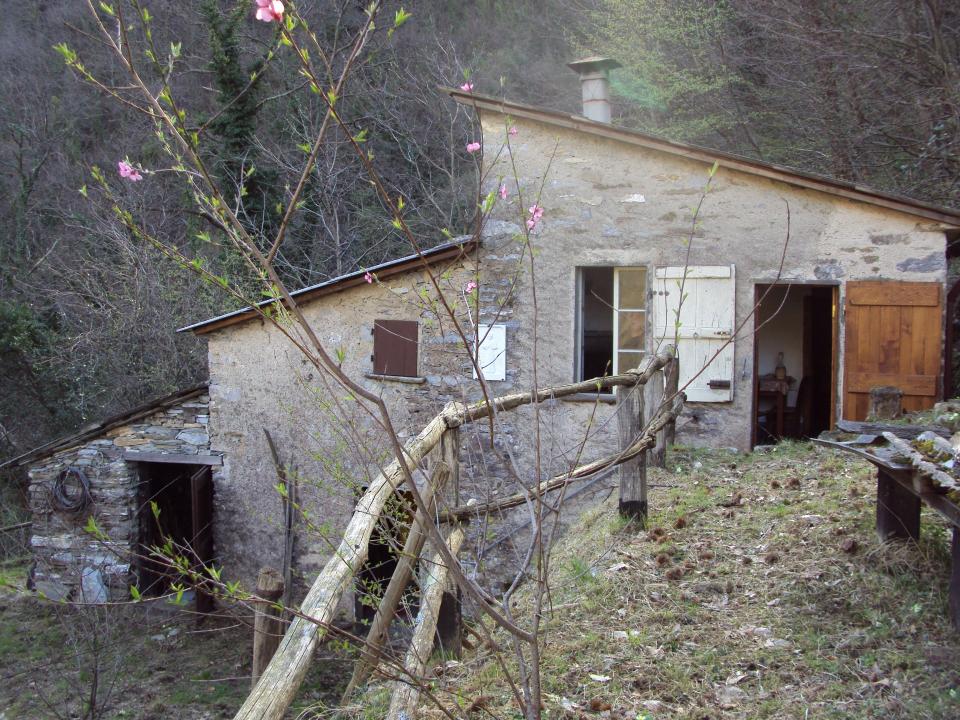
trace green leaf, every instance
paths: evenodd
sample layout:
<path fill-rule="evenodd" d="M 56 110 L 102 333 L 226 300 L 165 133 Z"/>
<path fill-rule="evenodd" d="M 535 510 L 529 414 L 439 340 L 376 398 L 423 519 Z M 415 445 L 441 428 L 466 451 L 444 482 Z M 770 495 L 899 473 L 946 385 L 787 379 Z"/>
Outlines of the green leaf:
<path fill-rule="evenodd" d="M 308 156 L 312 150 L 312 146 L 308 143 L 301 143 L 296 146 Z"/>
<path fill-rule="evenodd" d="M 719 168 L 719 161 L 715 161 L 708 174 L 708 178 L 713 178 Z"/>
<path fill-rule="evenodd" d="M 139 590 L 135 585 L 131 585 L 129 589 L 131 596 L 133 600 L 137 601 L 141 600 L 141 594 Z"/>
<path fill-rule="evenodd" d="M 338 97 L 335 91 L 332 89 L 327 91 L 326 98 L 330 106 L 332 107 L 336 104 Z"/>
<path fill-rule="evenodd" d="M 105 2 L 101 1 L 99 4 L 100 8 L 105 12 L 112 17 L 115 17 L 115 11 L 113 7 Z"/>
<path fill-rule="evenodd" d="M 170 45 L 171 55 L 174 58 L 179 58 L 181 53 L 182 42 L 173 43 L 172 41 Z"/>
<path fill-rule="evenodd" d="M 153 516 L 156 520 L 159 520 L 160 514 L 161 511 L 157 502 L 153 500 L 150 501 L 151 512 Z"/>
<path fill-rule="evenodd" d="M 395 12 L 394 25 L 394 29 L 398 29 L 412 17 L 412 13 L 408 12 L 401 6 L 400 9 Z"/>
<path fill-rule="evenodd" d="M 64 58 L 66 64 L 71 65 L 75 63 L 77 59 L 77 55 L 64 41 L 52 47 Z"/>
<path fill-rule="evenodd" d="M 368 138 L 368 131 L 365 127 L 353 137 L 353 141 L 359 144 L 366 142 Z"/>
<path fill-rule="evenodd" d="M 87 187 L 85 183 L 78 191 L 82 196 L 86 198 L 88 195 Z"/>

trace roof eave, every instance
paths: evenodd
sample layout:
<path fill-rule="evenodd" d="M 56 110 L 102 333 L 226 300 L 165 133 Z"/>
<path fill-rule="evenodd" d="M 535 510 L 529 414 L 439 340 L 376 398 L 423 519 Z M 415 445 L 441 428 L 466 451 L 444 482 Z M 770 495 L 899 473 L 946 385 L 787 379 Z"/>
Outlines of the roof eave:
<path fill-rule="evenodd" d="M 375 266 L 337 277 L 327 281 L 291 292 L 291 296 L 300 303 L 306 302 L 350 288 L 366 284 L 365 273 L 371 272 L 381 279 L 427 267 L 445 260 L 454 259 L 472 252 L 477 246 L 476 240 L 472 238 L 465 241 L 448 243 L 415 255 L 407 256 Z M 176 332 L 192 332 L 196 335 L 203 335 L 262 316 L 261 310 L 281 301 L 276 299 L 270 299 L 258 303 L 253 307 L 244 308 L 180 328 Z"/>

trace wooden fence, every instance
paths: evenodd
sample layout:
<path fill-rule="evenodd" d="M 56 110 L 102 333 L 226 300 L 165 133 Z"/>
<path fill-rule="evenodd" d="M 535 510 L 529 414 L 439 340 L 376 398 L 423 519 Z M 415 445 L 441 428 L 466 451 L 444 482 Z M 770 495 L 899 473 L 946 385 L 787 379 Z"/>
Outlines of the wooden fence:
<path fill-rule="evenodd" d="M 631 462 L 634 469 L 644 463 L 647 451 L 665 445 L 683 405 L 684 396 L 676 391 L 676 361 L 674 347 L 668 346 L 648 359 L 643 367 L 617 375 L 529 392 L 513 394 L 471 404 L 449 403 L 419 434 L 405 445 L 402 461 L 396 458 L 369 484 L 346 528 L 338 548 L 317 577 L 273 655 L 234 720 L 280 720 L 291 703 L 306 673 L 313 653 L 351 581 L 366 559 L 369 540 L 388 498 L 435 448 L 440 448 L 444 470 L 435 473 L 424 494 L 432 496 L 445 480 L 458 489 L 459 469 L 458 457 L 459 427 L 487 417 L 493 412 L 506 412 L 522 406 L 583 393 L 617 392 L 620 405 L 617 418 L 622 418 L 619 451 L 540 483 L 537 487 L 493 503 L 456 508 L 439 516 L 442 522 L 451 523 L 475 515 L 515 506 L 608 468 Z M 621 509 L 626 498 L 631 514 L 646 510 L 646 471 L 629 470 L 621 475 Z M 650 379 L 659 376 L 664 382 L 649 422 L 644 424 L 642 394 Z M 433 560 L 435 584 L 443 584 L 448 573 L 460 585 L 465 580 L 458 563 L 447 563 L 442 554 Z M 371 666 L 376 660 L 380 635 L 385 635 L 392 613 L 385 612 L 359 662 Z M 415 672 L 424 653 L 423 635 L 434 635 L 425 631 L 415 637 L 408 658 L 408 671 Z M 418 627 L 436 627 L 436 603 L 423 603 L 428 615 L 418 618 Z M 432 518 L 419 512 L 413 521 L 426 537 L 435 531 Z M 445 542 L 449 557 L 454 557 L 463 535 L 454 527 Z M 417 698 L 404 690 L 403 697 L 396 698 L 391 710 L 400 714 Z M 410 563 L 398 563 L 397 573 L 411 572 Z M 355 674 L 353 685 L 365 676 L 367 669 Z M 397 578 L 397 586 L 406 587 L 403 578 Z"/>

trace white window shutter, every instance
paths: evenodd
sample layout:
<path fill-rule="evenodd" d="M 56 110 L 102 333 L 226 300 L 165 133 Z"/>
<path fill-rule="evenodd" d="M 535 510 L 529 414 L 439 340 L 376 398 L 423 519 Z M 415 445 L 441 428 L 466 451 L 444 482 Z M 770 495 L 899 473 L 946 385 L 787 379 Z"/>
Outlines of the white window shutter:
<path fill-rule="evenodd" d="M 684 267 L 669 267 L 657 268 L 650 310 L 654 313 L 656 339 L 660 344 L 676 342 L 680 360 L 679 383 L 681 387 L 690 383 L 685 391 L 689 402 L 726 402 L 732 400 L 734 375 L 734 343 L 730 340 L 734 331 L 735 309 L 735 267 L 730 266 L 687 266 L 684 281 Z M 679 327 L 675 326 L 679 309 Z M 681 283 L 684 297 L 681 303 Z"/>
<path fill-rule="evenodd" d="M 502 381 L 506 379 L 506 326 L 501 324 L 487 325 L 480 324 L 478 329 L 479 341 L 479 350 L 477 354 L 477 360 L 486 380 L 491 381 Z M 477 373 L 475 368 L 472 376 L 477 379 Z"/>

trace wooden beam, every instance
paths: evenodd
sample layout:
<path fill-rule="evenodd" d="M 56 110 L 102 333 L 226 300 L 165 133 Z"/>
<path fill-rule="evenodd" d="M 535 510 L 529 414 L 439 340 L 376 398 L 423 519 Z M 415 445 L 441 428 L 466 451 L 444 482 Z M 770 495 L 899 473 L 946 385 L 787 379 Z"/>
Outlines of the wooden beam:
<path fill-rule="evenodd" d="M 386 718 L 388 720 L 407 720 L 414 717 L 420 693 L 417 683 L 422 679 L 433 648 L 439 610 L 447 579 L 448 569 L 444 563 L 441 554 L 437 553 L 432 559 L 426 569 L 426 579 L 422 586 L 421 605 L 417 620 L 413 638 L 404 663 L 406 678 L 402 681 L 397 682 Z M 447 545 L 451 554 L 456 557 L 464 539 L 463 529 L 457 527 L 451 533 L 447 541 Z"/>
<path fill-rule="evenodd" d="M 415 514 L 404 545 L 397 559 L 397 565 L 379 604 L 367 635 L 366 641 L 356 662 L 352 676 L 342 696 L 341 704 L 345 705 L 356 688 L 365 683 L 376 666 L 387 641 L 390 626 L 406 590 L 413 576 L 416 560 L 421 553 L 427 537 L 426 524 L 434 519 L 418 510 Z M 450 468 L 442 462 L 435 465 L 427 485 L 422 491 L 422 497 L 425 503 L 432 504 L 437 492 L 441 491 L 451 476 Z"/>
<path fill-rule="evenodd" d="M 646 451 L 619 466 L 620 479 L 618 509 L 622 517 L 638 520 L 645 525 L 648 510 L 647 497 Z M 644 425 L 645 405 L 644 388 L 640 387 L 631 388 L 619 387 L 617 391 L 618 402 L 617 417 L 621 451 L 627 450 L 636 439 Z"/>
<path fill-rule="evenodd" d="M 223 464 L 223 456 L 206 454 L 202 455 L 128 451 L 123 452 L 121 456 L 123 460 L 134 462 L 142 462 L 198 465 L 219 466 Z"/>

